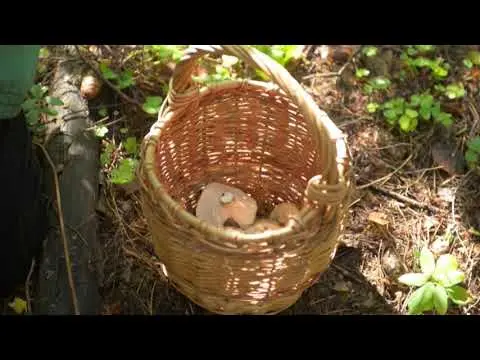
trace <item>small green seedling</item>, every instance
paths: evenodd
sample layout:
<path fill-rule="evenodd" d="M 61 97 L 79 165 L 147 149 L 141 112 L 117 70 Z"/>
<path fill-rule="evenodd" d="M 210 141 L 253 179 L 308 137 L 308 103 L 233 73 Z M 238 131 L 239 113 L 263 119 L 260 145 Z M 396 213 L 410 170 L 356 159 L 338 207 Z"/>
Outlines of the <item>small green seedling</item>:
<path fill-rule="evenodd" d="M 135 179 L 135 171 L 138 164 L 138 160 L 131 158 L 127 158 L 120 160 L 118 167 L 112 170 L 110 178 L 112 183 L 122 185 L 130 183 Z"/>
<path fill-rule="evenodd" d="M 393 126 L 398 125 L 403 132 L 410 132 L 415 131 L 420 120 L 428 121 L 432 119 L 448 127 L 453 124 L 453 118 L 451 114 L 442 112 L 440 102 L 435 100 L 433 96 L 427 93 L 421 94 L 413 94 L 410 98 L 410 102 L 408 102 L 402 97 L 397 97 L 390 100 L 379 106 L 375 103 L 371 103 L 367 105 L 367 111 L 371 113 L 381 109 L 387 123 Z"/>
<path fill-rule="evenodd" d="M 355 74 L 357 78 L 361 78 L 366 77 L 370 74 L 370 71 L 368 69 L 362 68 L 360 68 L 356 70 Z"/>
<path fill-rule="evenodd" d="M 420 251 L 420 263 L 421 273 L 408 273 L 399 277 L 399 282 L 409 286 L 418 288 L 411 295 L 408 300 L 408 314 L 413 315 L 418 315 L 426 312 L 433 311 L 438 314 L 443 315 L 447 313 L 449 304 L 449 300 L 455 304 L 460 306 L 468 304 L 472 300 L 467 290 L 459 285 L 465 280 L 465 275 L 462 271 L 458 269 L 458 264 L 456 258 L 450 254 L 441 255 L 436 261 L 432 252 L 425 247 Z"/>
<path fill-rule="evenodd" d="M 181 59 L 183 55 L 183 50 L 187 47 L 180 45 L 150 45 L 145 47 L 149 51 L 154 55 L 157 60 L 154 64 L 169 62 L 171 61 L 177 63 Z"/>
<path fill-rule="evenodd" d="M 113 184 L 119 184 L 121 185 L 131 183 L 135 179 L 135 175 L 136 169 L 138 165 L 139 147 L 136 137 L 127 137 L 122 143 L 123 148 L 127 154 L 127 157 L 121 159 L 116 167 L 112 170 L 110 175 L 110 179 Z"/>
<path fill-rule="evenodd" d="M 469 60 L 470 61 L 472 65 L 480 65 L 480 52 L 476 51 L 470 51 L 467 56 L 467 60 Z"/>
<path fill-rule="evenodd" d="M 39 122 L 42 114 L 48 117 L 53 117 L 58 115 L 58 111 L 53 107 L 58 106 L 62 106 L 65 104 L 59 98 L 47 96 L 48 88 L 39 84 L 34 84 L 30 90 L 27 99 L 23 102 L 22 106 L 28 126 L 34 131 L 40 130 L 45 126 Z"/>
<path fill-rule="evenodd" d="M 151 115 L 154 115 L 158 113 L 161 106 L 163 100 L 162 97 L 156 96 L 149 96 L 151 97 L 147 97 L 142 107 L 145 112 Z"/>
<path fill-rule="evenodd" d="M 462 83 L 453 83 L 455 84 L 450 84 L 446 86 L 444 93 L 448 98 L 452 100 L 455 99 L 464 97 L 466 92 L 464 87 Z"/>
<path fill-rule="evenodd" d="M 480 156 L 480 137 L 478 136 L 471 139 L 467 142 L 467 149 L 465 155 L 465 162 L 466 160 L 468 166 L 472 169 L 477 167 L 479 162 Z"/>
<path fill-rule="evenodd" d="M 377 55 L 378 53 L 378 48 L 374 46 L 364 46 L 366 47 L 362 48 L 362 53 L 367 57 L 372 57 Z"/>
<path fill-rule="evenodd" d="M 115 73 L 106 63 L 100 63 L 99 68 L 101 72 L 105 79 L 110 80 L 118 87 L 118 89 L 122 90 L 131 86 L 135 84 L 133 77 L 133 73 L 128 70 L 124 71 L 119 74 Z"/>

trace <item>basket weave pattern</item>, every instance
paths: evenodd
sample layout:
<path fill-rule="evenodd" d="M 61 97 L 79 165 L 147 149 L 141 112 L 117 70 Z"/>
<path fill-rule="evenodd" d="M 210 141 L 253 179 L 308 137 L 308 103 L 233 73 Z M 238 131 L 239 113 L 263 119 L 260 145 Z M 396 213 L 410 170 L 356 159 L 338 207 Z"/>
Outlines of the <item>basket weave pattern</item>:
<path fill-rule="evenodd" d="M 171 83 L 171 92 L 160 112 L 158 120 L 144 139 L 138 176 L 142 184 L 142 204 L 150 229 L 156 253 L 164 265 L 169 279 L 177 289 L 199 305 L 215 313 L 232 314 L 257 314 L 278 313 L 295 303 L 301 295 L 330 264 L 340 236 L 350 191 L 349 160 L 343 136 L 289 74 L 267 57 L 251 48 L 240 46 L 191 47 L 177 67 Z M 267 216 L 276 204 L 287 201 L 295 203 L 301 210 L 301 216 L 280 229 L 261 234 L 246 234 L 236 230 L 213 227 L 200 221 L 194 215 L 197 200 L 203 187 L 213 181 L 235 186 L 252 195 L 259 205 L 259 215 Z M 263 70 L 278 84 L 250 81 L 229 81 L 199 89 L 190 80 L 196 58 L 207 53 L 233 55 Z"/>

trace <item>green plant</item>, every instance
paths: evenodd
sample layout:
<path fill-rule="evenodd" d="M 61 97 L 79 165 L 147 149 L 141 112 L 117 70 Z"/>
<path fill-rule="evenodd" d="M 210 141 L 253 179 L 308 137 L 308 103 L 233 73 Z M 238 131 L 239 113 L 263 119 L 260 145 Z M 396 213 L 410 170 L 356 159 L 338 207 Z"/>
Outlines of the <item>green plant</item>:
<path fill-rule="evenodd" d="M 126 70 L 118 74 L 114 72 L 111 68 L 109 68 L 107 64 L 102 62 L 99 66 L 101 72 L 105 79 L 110 80 L 121 90 L 129 87 L 135 84 L 132 72 L 128 70 Z"/>
<path fill-rule="evenodd" d="M 366 46 L 362 48 L 362 54 L 368 57 L 376 56 L 378 52 L 378 51 L 377 47 L 373 46 Z"/>
<path fill-rule="evenodd" d="M 209 84 L 218 82 L 232 79 L 234 77 L 231 72 L 228 68 L 220 64 L 215 66 L 215 73 L 213 74 L 205 74 L 201 76 L 193 76 L 192 79 L 197 82 L 201 84 Z"/>
<path fill-rule="evenodd" d="M 371 103 L 367 104 L 367 111 L 371 113 L 381 110 L 386 122 L 393 126 L 398 125 L 403 132 L 410 132 L 415 131 L 419 123 L 419 119 L 427 121 L 433 119 L 438 122 L 447 127 L 451 126 L 453 122 L 453 118 L 451 114 L 441 111 L 441 107 L 440 102 L 435 100 L 433 96 L 427 92 L 420 94 L 413 94 L 408 102 L 402 97 L 396 97 L 380 105 L 376 103 Z"/>
<path fill-rule="evenodd" d="M 139 145 L 137 139 L 132 136 L 128 136 L 121 142 L 121 146 L 118 150 L 113 143 L 109 141 L 104 141 L 104 147 L 100 157 L 100 161 L 104 171 L 111 170 L 108 176 L 112 184 L 127 184 L 131 182 L 135 179 L 135 172 L 138 165 L 139 151 Z M 114 161 L 114 152 L 120 160 Z M 122 133 L 126 133 L 127 129 L 123 129 Z"/>
<path fill-rule="evenodd" d="M 467 149 L 465 155 L 465 161 L 466 161 L 469 168 L 474 168 L 478 166 L 478 164 L 480 157 L 480 137 L 478 136 L 471 139 L 467 142 Z"/>
<path fill-rule="evenodd" d="M 142 107 L 145 112 L 151 115 L 157 114 L 161 106 L 162 101 L 163 101 L 162 97 L 156 96 L 149 96 L 151 97 L 147 97 Z"/>
<path fill-rule="evenodd" d="M 464 97 L 466 92 L 465 91 L 464 85 L 461 83 L 453 83 L 455 84 L 451 84 L 447 85 L 444 91 L 445 96 L 446 96 L 450 99 L 455 99 Z"/>
<path fill-rule="evenodd" d="M 358 68 L 360 69 L 357 69 L 355 74 L 357 78 L 361 78 L 366 77 L 370 74 L 370 71 L 368 69 L 362 68 Z"/>
<path fill-rule="evenodd" d="M 253 45 L 256 49 L 264 53 L 272 58 L 281 65 L 285 67 L 289 65 L 293 61 L 298 60 L 302 57 L 304 45 Z M 269 78 L 261 71 L 256 69 L 256 73 L 258 77 L 266 81 Z"/>
<path fill-rule="evenodd" d="M 42 115 L 49 117 L 53 117 L 58 115 L 58 111 L 53 107 L 58 106 L 63 106 L 64 104 L 59 98 L 48 96 L 48 87 L 36 84 L 33 85 L 28 94 L 27 99 L 22 104 L 22 109 L 24 112 L 28 126 L 34 131 L 40 130 L 45 126 L 39 122 Z"/>
<path fill-rule="evenodd" d="M 390 87 L 391 83 L 391 81 L 387 78 L 382 76 L 378 76 L 371 79 L 365 84 L 363 89 L 365 93 L 370 94 L 371 94 L 376 91 L 379 91 L 386 90 Z"/>
<path fill-rule="evenodd" d="M 183 55 L 183 51 L 188 46 L 180 45 L 146 45 L 146 50 L 150 52 L 155 58 L 154 63 L 156 66 L 160 63 L 173 62 L 178 62 Z"/>
<path fill-rule="evenodd" d="M 407 301 L 408 307 L 408 314 L 413 314 L 418 315 L 430 311 L 443 315 L 447 313 L 449 304 L 449 300 L 457 305 L 464 305 L 470 302 L 471 298 L 467 290 L 459 285 L 464 281 L 465 275 L 462 271 L 458 269 L 458 264 L 456 259 L 452 254 L 441 255 L 436 261 L 432 252 L 425 247 L 420 251 L 420 263 L 421 273 L 408 273 L 400 276 L 398 280 L 405 285 L 418 288 L 411 295 Z"/>

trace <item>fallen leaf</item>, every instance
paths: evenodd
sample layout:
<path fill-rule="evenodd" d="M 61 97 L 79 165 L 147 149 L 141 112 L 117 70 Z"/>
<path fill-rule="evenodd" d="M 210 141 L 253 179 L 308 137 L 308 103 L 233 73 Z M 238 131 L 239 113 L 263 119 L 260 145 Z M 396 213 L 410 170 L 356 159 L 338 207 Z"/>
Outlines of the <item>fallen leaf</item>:
<path fill-rule="evenodd" d="M 426 217 L 424 222 L 424 226 L 427 231 L 431 230 L 433 227 L 438 225 L 439 224 L 438 220 L 432 217 Z"/>
<path fill-rule="evenodd" d="M 450 245 L 448 240 L 443 237 L 438 237 L 430 246 L 431 251 L 436 255 L 446 254 L 449 250 Z"/>
<path fill-rule="evenodd" d="M 13 301 L 7 305 L 11 308 L 18 314 L 23 314 L 27 309 L 27 305 L 26 301 L 20 298 L 16 297 L 15 297 Z"/>
<path fill-rule="evenodd" d="M 337 281 L 332 289 L 338 292 L 349 292 L 350 290 L 349 284 L 347 282 L 343 281 Z"/>
<path fill-rule="evenodd" d="M 385 226 L 389 224 L 389 220 L 388 222 L 387 217 L 385 214 L 378 212 L 371 212 L 368 217 L 368 221 L 375 223 L 378 225 L 383 226 Z"/>
<path fill-rule="evenodd" d="M 443 188 L 439 188 L 437 192 L 437 196 L 438 196 L 440 200 L 450 203 L 454 201 L 455 197 L 455 193 L 453 189 L 452 188 L 448 188 L 444 187 Z"/>
<path fill-rule="evenodd" d="M 434 163 L 439 166 L 450 175 L 454 175 L 463 174 L 466 166 L 464 158 L 461 153 L 456 151 L 453 145 L 444 141 L 437 141 L 432 145 L 431 152 Z"/>

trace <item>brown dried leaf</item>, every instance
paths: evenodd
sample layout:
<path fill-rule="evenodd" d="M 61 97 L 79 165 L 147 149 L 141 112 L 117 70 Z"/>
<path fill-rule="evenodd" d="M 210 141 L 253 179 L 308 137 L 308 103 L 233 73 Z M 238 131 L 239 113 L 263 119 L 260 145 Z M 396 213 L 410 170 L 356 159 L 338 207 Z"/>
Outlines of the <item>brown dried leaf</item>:
<path fill-rule="evenodd" d="M 387 226 L 389 223 L 385 214 L 378 212 L 371 212 L 368 217 L 368 221 L 375 223 L 378 225 L 383 226 Z"/>

